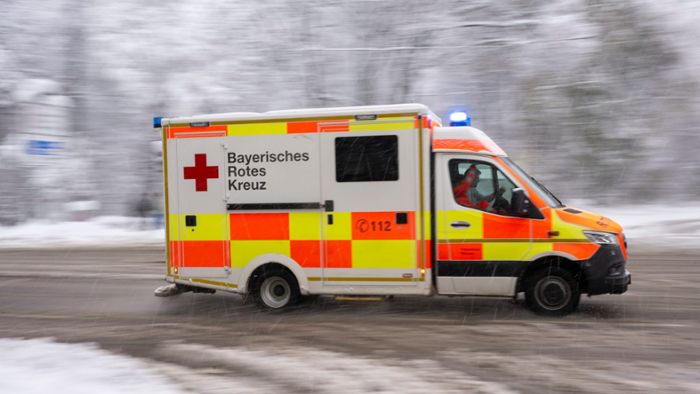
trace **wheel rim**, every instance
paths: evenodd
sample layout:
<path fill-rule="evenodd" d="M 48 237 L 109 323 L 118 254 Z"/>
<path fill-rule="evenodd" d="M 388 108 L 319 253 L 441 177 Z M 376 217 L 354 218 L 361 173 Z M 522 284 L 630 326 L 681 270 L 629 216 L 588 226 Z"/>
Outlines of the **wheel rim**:
<path fill-rule="evenodd" d="M 569 284 L 561 278 L 557 277 L 546 277 L 539 281 L 536 288 L 536 292 L 538 303 L 545 309 L 553 311 L 561 309 L 568 304 L 572 297 Z"/>
<path fill-rule="evenodd" d="M 284 279 L 276 276 L 267 278 L 263 282 L 260 291 L 261 298 L 266 305 L 272 308 L 280 308 L 285 306 L 289 301 L 291 297 L 291 289 L 289 283 Z"/>

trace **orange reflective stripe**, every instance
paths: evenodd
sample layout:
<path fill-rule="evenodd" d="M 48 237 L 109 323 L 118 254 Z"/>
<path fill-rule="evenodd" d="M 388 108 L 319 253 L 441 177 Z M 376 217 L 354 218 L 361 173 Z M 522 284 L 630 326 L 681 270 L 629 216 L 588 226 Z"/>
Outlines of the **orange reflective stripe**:
<path fill-rule="evenodd" d="M 415 117 L 414 122 L 414 128 L 418 128 L 420 125 L 424 129 L 428 129 L 432 128 L 432 121 L 429 116 L 425 115 L 421 117 L 423 118 Z M 419 118 L 420 120 L 421 123 L 419 123 Z"/>
<path fill-rule="evenodd" d="M 478 243 L 440 243 L 438 246 L 438 260 L 451 260 L 455 261 L 468 260 L 483 260 L 483 251 L 482 244 Z"/>
<path fill-rule="evenodd" d="M 321 268 L 321 240 L 292 240 L 290 243 L 290 257 L 300 265 L 305 268 Z"/>
<path fill-rule="evenodd" d="M 183 241 L 169 241 L 169 251 L 170 263 L 172 267 L 177 267 L 180 260 L 181 255 L 180 251 L 182 250 L 183 246 Z"/>
<path fill-rule="evenodd" d="M 318 122 L 311 121 L 309 122 L 287 122 L 287 134 L 304 133 L 316 133 L 318 130 Z"/>
<path fill-rule="evenodd" d="M 426 255 L 425 268 L 432 268 L 432 241 L 428 240 L 425 241 L 425 251 Z"/>
<path fill-rule="evenodd" d="M 289 243 L 291 258 L 304 268 L 321 268 L 321 241 L 290 241 Z"/>
<path fill-rule="evenodd" d="M 289 240 L 289 213 L 248 213 L 242 214 L 236 213 L 230 215 L 230 228 L 231 240 Z"/>
<path fill-rule="evenodd" d="M 353 240 L 408 240 L 415 239 L 415 212 L 353 212 L 351 216 L 352 230 L 352 236 Z M 405 214 L 407 219 L 405 224 L 397 224 L 397 216 L 401 214 Z"/>
<path fill-rule="evenodd" d="M 420 119 L 422 119 L 422 123 L 421 125 L 423 129 L 428 129 L 432 128 L 432 121 L 430 117 L 426 115 L 425 115 Z M 414 123 L 414 128 L 418 128 L 419 124 L 419 117 L 416 117 Z"/>
<path fill-rule="evenodd" d="M 527 241 L 530 237 L 530 227 L 532 219 L 501 216 L 487 213 L 483 213 L 483 234 L 485 239 L 498 238 L 520 239 L 524 239 Z"/>
<path fill-rule="evenodd" d="M 225 267 L 229 265 L 228 247 L 227 247 L 228 241 L 170 241 L 170 249 L 171 263 L 175 266 L 179 260 L 180 266 L 187 267 Z"/>
<path fill-rule="evenodd" d="M 540 239 L 549 238 L 548 232 L 551 230 L 551 219 L 549 210 L 543 213 L 545 219 L 536 219 L 520 218 L 496 215 L 485 212 L 483 215 L 483 232 L 485 239 L 503 238 L 512 239 L 531 239 L 529 238 Z M 532 225 L 532 234 L 530 227 Z"/>
<path fill-rule="evenodd" d="M 195 138 L 218 137 L 225 137 L 227 134 L 227 125 L 213 125 L 215 126 L 201 127 L 170 127 L 168 130 L 168 138 Z"/>
<path fill-rule="evenodd" d="M 551 215 L 553 214 L 551 209 L 546 209 L 541 212 L 545 218 L 543 219 L 531 219 L 532 229 L 532 239 L 540 239 L 551 238 L 549 233 L 552 229 L 552 224 Z"/>
<path fill-rule="evenodd" d="M 579 260 L 585 260 L 591 258 L 596 251 L 598 250 L 599 246 L 593 243 L 553 243 L 553 250 L 556 251 L 570 254 Z"/>
<path fill-rule="evenodd" d="M 437 259 L 440 260 L 449 260 L 450 258 L 450 244 L 444 243 L 446 244 L 438 244 L 437 247 Z"/>
<path fill-rule="evenodd" d="M 349 120 L 339 120 L 337 121 L 327 121 L 318 123 L 318 130 L 321 132 L 349 132 Z"/>
<path fill-rule="evenodd" d="M 477 152 L 487 150 L 481 141 L 477 140 L 450 139 L 449 139 L 436 139 L 433 143 L 433 149 L 445 149 L 464 150 Z"/>
<path fill-rule="evenodd" d="M 325 241 L 326 259 L 325 266 L 328 268 L 352 268 L 352 241 L 346 240 L 336 240 L 332 241 Z"/>

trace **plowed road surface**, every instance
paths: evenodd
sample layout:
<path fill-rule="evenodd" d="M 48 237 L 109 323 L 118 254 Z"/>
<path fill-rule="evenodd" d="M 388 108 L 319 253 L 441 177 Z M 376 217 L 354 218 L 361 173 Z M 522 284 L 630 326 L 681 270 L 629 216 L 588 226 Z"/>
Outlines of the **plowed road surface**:
<path fill-rule="evenodd" d="M 583 298 L 578 313 L 560 319 L 538 317 L 507 299 L 399 297 L 382 302 L 338 301 L 326 296 L 281 313 L 263 313 L 237 295 L 220 293 L 214 295 L 189 293 L 163 299 L 152 296 L 153 290 L 162 284 L 162 251 L 158 249 L 62 249 L 54 250 L 0 250 L 0 338 L 50 338 L 67 343 L 92 342 L 109 351 L 145 360 L 186 391 L 209 392 L 520 392 L 700 392 L 700 259 L 692 252 L 664 255 L 633 249 L 629 269 L 633 275 L 633 285 L 625 295 Z"/>

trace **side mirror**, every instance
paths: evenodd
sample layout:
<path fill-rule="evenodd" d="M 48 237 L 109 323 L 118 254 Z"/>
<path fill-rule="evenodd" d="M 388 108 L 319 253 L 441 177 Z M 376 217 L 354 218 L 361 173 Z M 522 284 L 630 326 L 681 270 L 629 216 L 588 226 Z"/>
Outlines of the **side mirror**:
<path fill-rule="evenodd" d="M 525 191 L 521 188 L 515 188 L 512 192 L 512 198 L 511 205 L 512 213 L 517 216 L 522 217 L 528 217 L 531 207 L 531 202 L 527 196 L 525 195 Z"/>

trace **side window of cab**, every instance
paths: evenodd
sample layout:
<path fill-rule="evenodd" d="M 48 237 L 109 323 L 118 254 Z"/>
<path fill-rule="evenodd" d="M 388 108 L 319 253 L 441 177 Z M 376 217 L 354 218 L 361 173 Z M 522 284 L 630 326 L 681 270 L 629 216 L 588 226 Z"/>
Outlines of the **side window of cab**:
<path fill-rule="evenodd" d="M 497 168 L 493 164 L 474 160 L 454 159 L 449 161 L 449 170 L 454 199 L 461 206 L 501 215 L 516 216 L 511 209 L 512 195 L 516 185 Z"/>

